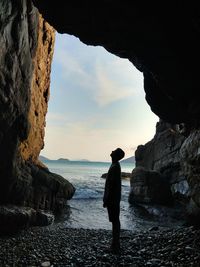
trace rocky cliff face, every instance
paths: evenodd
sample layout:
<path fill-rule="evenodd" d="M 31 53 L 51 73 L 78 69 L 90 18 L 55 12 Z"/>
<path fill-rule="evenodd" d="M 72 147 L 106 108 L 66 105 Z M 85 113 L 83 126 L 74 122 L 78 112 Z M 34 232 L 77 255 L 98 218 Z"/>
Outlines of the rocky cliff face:
<path fill-rule="evenodd" d="M 200 195 L 199 186 L 200 182 L 199 177 L 199 140 L 200 130 L 195 130 L 187 131 L 180 125 L 172 125 L 161 120 L 156 126 L 156 133 L 153 139 L 146 144 L 138 146 L 138 147 L 135 153 L 136 167 L 132 174 L 131 181 L 131 190 L 129 200 L 132 203 L 136 202 L 145 203 L 161 203 L 168 204 L 170 199 L 170 195 L 163 200 L 164 195 L 168 192 L 166 186 L 162 181 L 163 177 L 169 183 L 172 196 L 174 200 L 183 201 L 185 202 L 188 218 L 194 223 L 200 224 L 200 207 L 199 209 L 200 201 L 199 197 Z M 155 177 L 161 176 L 156 184 L 149 181 L 149 177 L 152 176 L 152 170 Z M 151 187 L 153 187 L 153 194 L 149 194 L 152 192 Z"/>
<path fill-rule="evenodd" d="M 136 167 L 143 167 L 147 170 L 153 170 L 161 173 L 170 183 L 173 194 L 187 194 L 186 176 L 184 172 L 181 167 L 180 150 L 183 143 L 186 137 L 180 134 L 178 125 L 172 125 L 161 120 L 156 124 L 156 133 L 153 139 L 146 144 L 138 146 L 138 147 L 135 153 Z"/>
<path fill-rule="evenodd" d="M 200 54 L 199 50 L 200 42 L 200 9 L 196 1 L 189 4 L 187 0 L 162 3 L 142 0 L 140 1 L 116 1 L 112 0 L 92 1 L 73 0 L 65 1 L 59 4 L 55 1 L 41 0 L 32 0 L 50 24 L 54 26 L 59 32 L 72 34 L 80 38 L 84 43 L 94 45 L 101 45 L 114 54 L 121 57 L 128 58 L 144 75 L 144 87 L 146 94 L 146 98 L 153 111 L 162 119 L 168 122 L 177 123 L 189 121 L 193 123 L 199 122 L 200 114 L 200 110 L 198 98 L 199 84 L 199 73 L 198 68 L 195 68 L 195 63 L 200 61 Z"/>
<path fill-rule="evenodd" d="M 38 158 L 40 151 L 43 147 L 44 137 L 45 117 L 47 110 L 47 105 L 49 96 L 50 74 L 54 43 L 54 29 L 41 17 L 31 1 L 19 0 L 13 1 L 1 0 L 0 5 L 0 112 L 0 204 L 14 204 L 42 209 L 55 210 L 63 206 L 66 200 L 72 197 L 74 191 L 74 187 L 62 177 L 51 173 L 39 163 Z"/>
<path fill-rule="evenodd" d="M 28 137 L 29 128 L 28 115 L 30 104 L 30 91 L 33 69 L 33 59 L 35 55 L 37 47 L 38 25 L 38 14 L 30 2 L 22 1 L 0 1 L 0 21 L 1 19 L 0 28 L 0 45 L 1 49 L 0 66 L 0 142 L 0 148 L 1 152 L 0 159 L 0 202 L 8 202 L 11 196 L 13 187 L 16 182 L 18 175 L 18 163 L 19 159 L 18 150 L 19 144 Z"/>
<path fill-rule="evenodd" d="M 38 43 L 35 57 L 33 59 L 33 68 L 34 68 L 32 76 L 30 92 L 30 107 L 28 116 L 28 120 L 30 127 L 28 138 L 20 144 L 19 151 L 22 156 L 23 160 L 30 160 L 33 162 L 37 163 L 40 152 L 44 145 L 44 141 L 45 119 L 48 107 L 50 80 L 51 65 L 53 54 L 54 45 L 55 39 L 55 31 L 40 15 L 38 23 L 38 30 L 37 43 Z"/>

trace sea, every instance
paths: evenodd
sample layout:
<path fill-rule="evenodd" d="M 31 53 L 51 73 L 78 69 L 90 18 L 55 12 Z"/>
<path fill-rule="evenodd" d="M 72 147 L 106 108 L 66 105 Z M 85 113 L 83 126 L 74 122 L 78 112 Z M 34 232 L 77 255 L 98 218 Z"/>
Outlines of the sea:
<path fill-rule="evenodd" d="M 63 213 L 57 218 L 56 222 L 70 228 L 99 229 L 104 229 L 111 230 L 111 224 L 108 219 L 107 209 L 103 207 L 103 195 L 105 183 L 105 179 L 101 178 L 102 174 L 107 173 L 111 163 L 107 162 L 75 161 L 70 161 L 48 160 L 42 162 L 47 166 L 51 172 L 59 174 L 73 184 L 76 189 L 75 193 L 72 199 L 67 201 L 66 206 Z M 122 197 L 120 207 L 120 215 L 121 229 L 137 231 L 140 230 L 148 230 L 154 228 L 154 227 L 167 228 L 179 225 L 181 222 L 176 219 L 174 213 L 170 209 L 159 206 L 142 206 L 144 207 L 129 204 L 128 200 L 130 189 L 130 179 L 122 180 Z M 134 163 L 121 163 L 121 171 L 131 173 L 134 167 Z"/>

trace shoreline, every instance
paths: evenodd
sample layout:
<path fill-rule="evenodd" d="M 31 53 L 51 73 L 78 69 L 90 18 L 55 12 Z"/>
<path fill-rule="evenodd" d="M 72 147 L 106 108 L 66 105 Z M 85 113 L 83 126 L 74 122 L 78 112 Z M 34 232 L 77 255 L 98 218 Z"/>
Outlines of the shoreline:
<path fill-rule="evenodd" d="M 115 255 L 106 251 L 110 244 L 112 234 L 110 230 L 96 230 L 67 228 L 55 224 L 47 227 L 33 227 L 10 237 L 0 237 L 0 266 L 51 266 L 55 267 L 80 266 L 130 266 L 134 267 L 153 266 L 161 266 L 196 267 L 200 266 L 200 231 L 192 227 L 179 227 L 165 230 L 153 229 L 146 231 L 139 231 L 121 230 L 121 255 Z"/>

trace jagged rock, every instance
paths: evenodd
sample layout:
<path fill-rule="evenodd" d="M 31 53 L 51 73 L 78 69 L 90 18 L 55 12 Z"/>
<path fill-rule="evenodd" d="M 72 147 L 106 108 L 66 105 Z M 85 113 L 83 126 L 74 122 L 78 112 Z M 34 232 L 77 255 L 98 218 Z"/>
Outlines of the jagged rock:
<path fill-rule="evenodd" d="M 140 166 L 145 168 L 148 170 L 154 170 L 160 172 L 169 182 L 171 186 L 171 190 L 175 198 L 183 195 L 187 198 L 189 193 L 189 189 L 186 177 L 181 167 L 180 160 L 180 156 L 179 152 L 182 145 L 186 137 L 180 134 L 179 131 L 178 125 L 172 125 L 161 120 L 156 124 L 156 133 L 153 139 L 144 145 L 139 145 L 135 153 L 136 166 Z"/>
<path fill-rule="evenodd" d="M 157 125 L 157 130 L 153 139 L 144 146 L 139 146 L 135 154 L 136 162 L 136 166 L 142 166 L 148 169 L 158 171 L 167 178 L 170 184 L 173 197 L 175 199 L 187 207 L 186 209 L 188 221 L 194 224 L 200 224 L 200 191 L 199 186 L 200 182 L 199 175 L 200 171 L 199 167 L 200 157 L 199 148 L 200 130 L 194 130 L 189 133 L 187 131 L 187 136 L 181 136 L 178 132 L 179 125 L 174 125 L 173 127 L 169 124 L 160 121 Z M 131 191 L 134 191 L 134 184 L 131 184 Z"/>
<path fill-rule="evenodd" d="M 200 166 L 200 142 L 199 144 L 200 136 L 200 132 L 199 130 L 195 130 L 191 132 L 191 133 L 184 142 L 181 148 L 180 153 L 181 164 L 185 174 L 186 175 L 190 190 L 190 195 L 191 199 L 190 204 L 189 204 L 187 209 L 190 217 L 194 216 L 193 217 L 193 222 L 195 217 L 198 220 L 200 225 Z"/>
<path fill-rule="evenodd" d="M 194 202 L 192 198 L 191 198 L 188 204 L 186 209 L 187 215 L 187 223 L 189 223 L 191 225 L 195 225 L 199 227 L 200 223 L 200 207 Z"/>
<path fill-rule="evenodd" d="M 83 4 L 82 0 L 70 0 L 59 4 L 55 1 L 41 0 L 32 0 L 49 23 L 54 26 L 57 31 L 64 33 L 73 34 L 86 44 L 93 45 L 101 45 L 110 52 L 123 58 L 128 58 L 144 75 L 144 87 L 146 94 L 146 99 L 154 113 L 167 122 L 176 123 L 199 121 L 200 113 L 198 92 L 199 84 L 199 72 L 197 67 L 187 68 L 184 66 L 195 66 L 195 63 L 200 61 L 200 37 L 199 33 L 200 27 L 199 16 L 200 10 L 197 2 L 175 1 L 173 5 L 169 2 L 164 3 L 142 1 L 116 1 L 112 0 L 92 1 L 87 1 Z"/>
<path fill-rule="evenodd" d="M 55 31 L 39 14 L 38 24 L 37 47 L 36 54 L 33 59 L 33 72 L 31 81 L 30 96 L 30 105 L 28 117 L 28 122 L 31 127 L 28 133 L 28 137 L 20 144 L 19 148 L 19 152 L 22 157 L 25 161 L 30 160 L 34 163 L 38 163 L 38 158 L 41 150 L 44 146 L 44 141 L 46 118 L 50 89 L 50 79 L 51 65 L 54 49 L 55 35 Z"/>
<path fill-rule="evenodd" d="M 24 207 L 7 205 L 8 206 L 0 206 L 0 234 L 7 234 L 14 233 L 24 228 L 31 226 L 43 226 L 51 224 L 54 220 L 54 215 L 48 212 L 43 211 L 41 210 L 37 210 L 37 211 L 33 209 L 28 207 Z"/>
<path fill-rule="evenodd" d="M 129 202 L 132 203 L 138 203 L 159 204 L 171 204 L 172 202 L 172 196 L 169 183 L 168 182 L 159 172 L 147 170 L 145 168 L 141 167 L 137 167 L 133 170 L 130 182 L 131 186 L 131 189 L 129 197 Z"/>
<path fill-rule="evenodd" d="M 31 1 L 21 0 L 12 1 L 2 0 L 0 3 L 0 45 L 1 49 L 0 66 L 0 152 L 0 204 L 5 204 L 12 203 L 18 205 L 52 210 L 56 211 L 62 207 L 67 199 L 71 198 L 75 190 L 73 186 L 60 176 L 49 172 L 38 159 L 39 154 L 44 145 L 44 138 L 45 118 L 47 109 L 49 94 L 51 63 L 53 54 L 55 34 L 55 30 L 39 15 L 38 11 L 33 5 Z"/>
<path fill-rule="evenodd" d="M 61 176 L 57 174 L 53 173 L 51 173 L 48 169 L 36 166 L 31 164 L 30 166 L 31 170 L 31 175 L 33 178 L 33 188 L 34 192 L 32 201 L 33 201 L 35 209 L 36 208 L 53 210 L 57 212 L 65 206 L 67 200 L 71 199 L 75 192 L 75 189 L 72 184 L 65 179 Z"/>
<path fill-rule="evenodd" d="M 6 1 L 4 0 L 0 2 L 0 45 L 1 49 L 0 64 L 0 149 L 0 203 L 5 203 L 10 201 L 10 198 L 14 192 L 12 190 L 12 186 L 18 179 L 18 165 L 20 158 L 18 151 L 19 143 L 28 137 L 29 128 L 28 115 L 30 104 L 30 90 L 34 66 L 33 61 L 37 48 L 38 24 L 38 13 L 30 1 Z"/>

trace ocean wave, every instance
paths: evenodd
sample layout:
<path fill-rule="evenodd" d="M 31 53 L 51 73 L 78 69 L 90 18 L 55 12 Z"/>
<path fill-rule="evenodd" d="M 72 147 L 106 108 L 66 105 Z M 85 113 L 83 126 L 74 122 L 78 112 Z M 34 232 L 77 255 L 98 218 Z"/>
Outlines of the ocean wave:
<path fill-rule="evenodd" d="M 75 193 L 73 199 L 99 199 L 103 197 L 103 191 L 90 189 L 91 188 L 78 188 Z"/>

